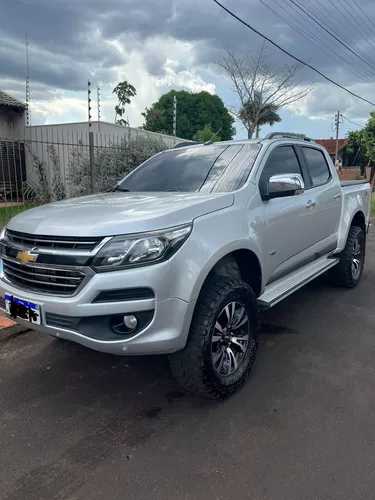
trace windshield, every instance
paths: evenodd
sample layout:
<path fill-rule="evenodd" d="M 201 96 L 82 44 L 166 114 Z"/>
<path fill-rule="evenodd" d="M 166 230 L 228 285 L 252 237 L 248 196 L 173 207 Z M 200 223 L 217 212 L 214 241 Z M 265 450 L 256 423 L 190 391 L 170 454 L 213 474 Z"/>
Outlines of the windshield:
<path fill-rule="evenodd" d="M 150 192 L 161 191 L 181 191 L 185 192 L 208 191 L 226 192 L 237 189 L 243 185 L 253 165 L 260 148 L 260 144 L 233 145 L 214 144 L 210 145 L 165 151 L 154 156 L 145 162 L 121 181 L 115 190 L 126 191 Z"/>

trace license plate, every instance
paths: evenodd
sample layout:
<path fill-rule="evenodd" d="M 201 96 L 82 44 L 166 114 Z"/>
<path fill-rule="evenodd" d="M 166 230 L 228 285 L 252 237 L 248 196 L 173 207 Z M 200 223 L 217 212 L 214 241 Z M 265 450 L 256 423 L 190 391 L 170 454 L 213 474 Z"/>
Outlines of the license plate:
<path fill-rule="evenodd" d="M 6 294 L 4 298 L 5 298 L 6 311 L 15 319 L 19 318 L 28 321 L 33 324 L 39 325 L 41 324 L 40 313 L 40 305 L 15 297 L 16 296 Z"/>

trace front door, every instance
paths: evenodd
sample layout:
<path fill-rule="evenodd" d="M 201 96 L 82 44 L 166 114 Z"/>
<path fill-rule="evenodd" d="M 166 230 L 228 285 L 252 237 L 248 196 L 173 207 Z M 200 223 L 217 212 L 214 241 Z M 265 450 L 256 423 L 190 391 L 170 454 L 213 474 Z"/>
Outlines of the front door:
<path fill-rule="evenodd" d="M 300 194 L 271 199 L 262 203 L 262 208 L 265 224 L 263 243 L 264 243 L 264 261 L 266 265 L 265 283 L 269 283 L 285 275 L 314 258 L 314 246 L 316 240 L 312 230 L 312 218 L 313 206 L 309 204 L 311 197 L 308 190 Z M 260 191 L 263 192 L 271 176 L 279 174 L 300 174 L 304 179 L 305 183 L 309 183 L 299 161 L 295 148 L 291 145 L 276 146 L 271 152 L 260 176 L 259 185 Z"/>

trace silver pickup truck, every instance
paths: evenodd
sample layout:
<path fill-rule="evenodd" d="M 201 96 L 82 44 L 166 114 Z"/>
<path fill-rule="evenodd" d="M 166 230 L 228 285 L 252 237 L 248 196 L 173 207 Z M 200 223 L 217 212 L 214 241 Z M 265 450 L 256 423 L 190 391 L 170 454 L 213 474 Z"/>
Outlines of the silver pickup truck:
<path fill-rule="evenodd" d="M 0 235 L 0 307 L 19 322 L 40 332 L 79 343 L 95 350 L 121 355 L 168 354 L 173 375 L 184 388 L 212 398 L 225 397 L 235 392 L 247 378 L 257 352 L 261 310 L 271 307 L 319 275 L 326 273 L 340 286 L 355 287 L 361 279 L 365 258 L 366 234 L 369 228 L 371 189 L 366 181 L 341 182 L 325 149 L 309 139 L 274 133 L 264 139 L 212 143 L 188 146 L 159 153 L 142 164 L 119 183 L 112 192 L 54 203 L 30 210 L 13 218 Z"/>

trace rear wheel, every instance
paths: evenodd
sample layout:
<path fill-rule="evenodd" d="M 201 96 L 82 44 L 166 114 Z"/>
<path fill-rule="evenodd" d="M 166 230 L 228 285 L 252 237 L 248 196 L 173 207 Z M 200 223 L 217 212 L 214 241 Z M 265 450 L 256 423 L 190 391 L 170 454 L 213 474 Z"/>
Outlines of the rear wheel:
<path fill-rule="evenodd" d="M 259 338 L 259 311 L 256 297 L 250 287 L 244 282 L 238 279 L 213 276 L 207 280 L 198 299 L 190 330 L 187 344 L 184 350 L 170 356 L 170 364 L 173 375 L 182 387 L 192 392 L 214 399 L 227 397 L 237 391 L 244 383 L 250 371 L 256 356 Z"/>
<path fill-rule="evenodd" d="M 362 275 L 365 261 L 366 243 L 365 233 L 364 233 L 363 229 L 357 226 L 352 226 L 349 231 L 347 242 L 345 248 L 339 255 L 340 261 L 332 270 L 330 274 L 334 283 L 340 286 L 348 288 L 352 288 L 358 285 Z"/>

